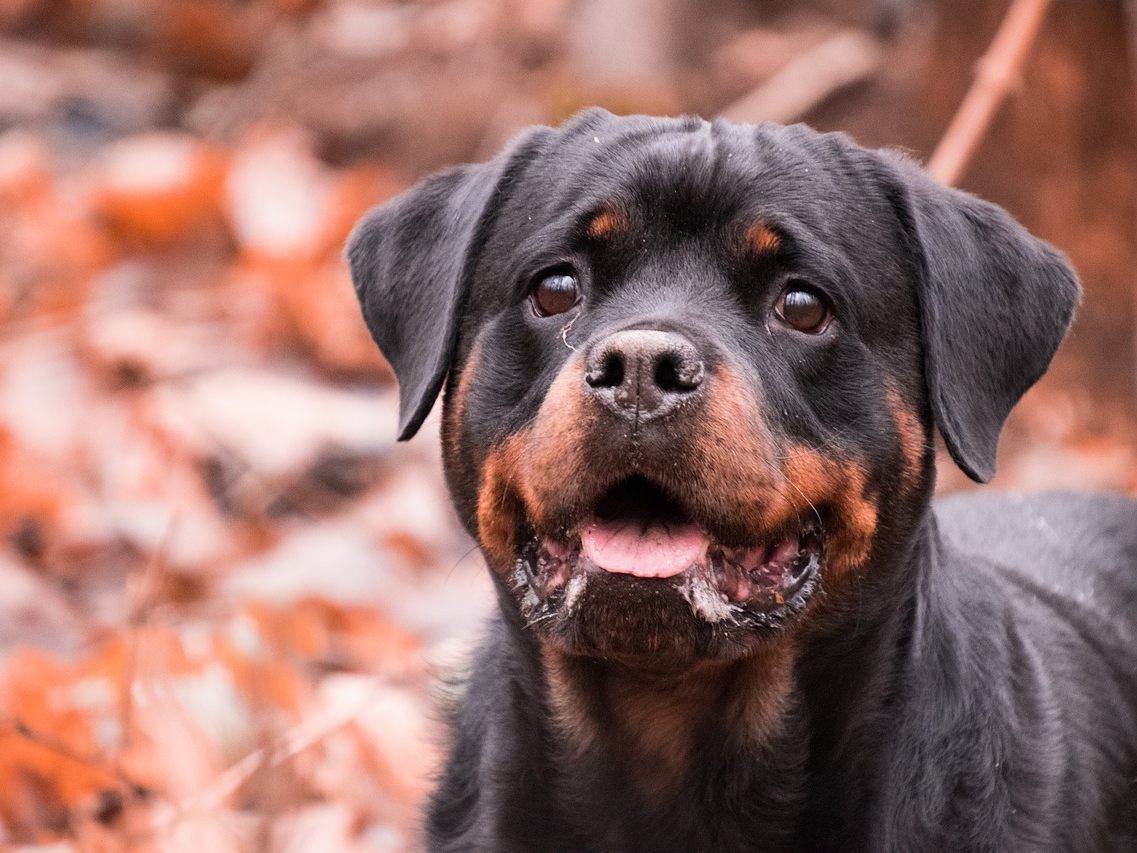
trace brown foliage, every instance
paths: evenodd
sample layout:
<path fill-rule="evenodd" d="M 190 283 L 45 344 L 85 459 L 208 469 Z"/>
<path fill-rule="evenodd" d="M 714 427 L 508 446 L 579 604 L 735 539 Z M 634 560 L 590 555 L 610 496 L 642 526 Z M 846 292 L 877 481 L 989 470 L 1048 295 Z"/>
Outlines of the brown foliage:
<path fill-rule="evenodd" d="M 602 31 L 635 7 L 613 0 L 576 7 L 561 0 L 448 0 L 419 4 L 369 0 L 0 0 L 0 188 L 0 845 L 62 845 L 51 850 L 405 849 L 413 846 L 417 811 L 437 755 L 430 700 L 433 666 L 448 665 L 492 602 L 487 576 L 447 505 L 430 429 L 414 446 L 396 449 L 394 379 L 366 332 L 339 253 L 355 218 L 430 167 L 491 154 L 520 124 L 561 120 L 568 109 L 597 100 L 641 111 L 660 104 L 708 115 L 754 90 L 818 46 L 867 26 L 838 1 L 780 19 L 777 4 L 675 2 L 650 26 Z M 1114 380 L 1123 349 L 1134 234 L 1122 220 L 1133 123 L 1122 118 L 1130 89 L 1100 68 L 1122 66 L 1109 3 L 1066 13 L 1061 41 L 1044 30 L 1022 89 L 972 166 L 980 186 L 1071 252 L 1086 274 L 1089 295 L 1070 355 L 1024 402 L 1009 425 L 997 487 L 1090 486 L 1137 490 L 1137 455 L 1131 389 Z M 884 57 L 857 74 L 859 90 L 815 92 L 807 119 L 862 130 L 865 141 L 928 149 L 955 106 L 990 33 L 965 26 L 974 0 L 945 0 L 933 36 L 922 18 L 871 44 Z M 1046 173 L 1044 182 L 1004 168 L 1009 159 Z M 611 210 L 595 222 L 599 237 L 622 225 Z M 942 464 L 941 487 L 964 487 L 963 477 Z M 641 72 L 623 72 L 615 54 L 634 56 Z M 1039 115 L 1044 118 L 1048 145 L 1037 145 Z"/>

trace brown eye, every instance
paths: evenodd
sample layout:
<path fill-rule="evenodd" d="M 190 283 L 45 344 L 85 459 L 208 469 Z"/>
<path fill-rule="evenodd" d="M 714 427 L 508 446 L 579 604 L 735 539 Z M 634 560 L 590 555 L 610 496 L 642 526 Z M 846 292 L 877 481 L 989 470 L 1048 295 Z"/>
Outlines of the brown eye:
<path fill-rule="evenodd" d="M 530 294 L 530 299 L 534 312 L 539 316 L 545 317 L 564 313 L 576 305 L 580 298 L 580 290 L 576 277 L 566 272 L 557 272 L 545 276 L 536 282 Z"/>
<path fill-rule="evenodd" d="M 832 318 L 832 311 L 826 298 L 814 289 L 806 285 L 795 283 L 788 286 L 775 305 L 775 312 L 779 319 L 787 325 L 801 332 L 812 334 L 819 334 L 825 331 Z"/>

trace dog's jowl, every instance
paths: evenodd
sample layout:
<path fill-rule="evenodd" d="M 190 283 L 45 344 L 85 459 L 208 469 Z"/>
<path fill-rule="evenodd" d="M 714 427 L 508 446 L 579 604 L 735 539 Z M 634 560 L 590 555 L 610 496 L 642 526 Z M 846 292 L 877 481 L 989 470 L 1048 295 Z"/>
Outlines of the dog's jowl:
<path fill-rule="evenodd" d="M 558 129 L 533 128 L 492 162 L 445 171 L 367 215 L 347 251 L 366 321 L 400 380 L 401 438 L 412 437 L 445 386 L 442 428 L 447 481 L 460 517 L 482 548 L 500 601 L 453 716 L 449 756 L 425 822 L 428 848 L 442 851 L 1137 850 L 1137 503 L 1109 496 L 979 496 L 932 503 L 935 431 L 966 474 L 983 483 L 993 477 L 1000 429 L 1013 404 L 1043 374 L 1071 319 L 1079 287 L 1065 259 L 993 205 L 935 184 L 911 161 L 805 128 L 616 116 L 591 110 Z"/>

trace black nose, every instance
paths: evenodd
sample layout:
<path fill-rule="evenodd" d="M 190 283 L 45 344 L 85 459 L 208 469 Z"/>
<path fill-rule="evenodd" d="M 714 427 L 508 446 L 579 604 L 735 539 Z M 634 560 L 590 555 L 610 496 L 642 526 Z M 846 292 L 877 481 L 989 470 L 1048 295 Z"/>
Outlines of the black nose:
<path fill-rule="evenodd" d="M 586 360 L 585 379 L 591 394 L 616 413 L 629 419 L 644 420 L 666 414 L 696 393 L 704 379 L 705 367 L 699 352 L 688 339 L 677 333 L 658 330 L 628 330 L 615 333 L 597 342 L 592 348 Z"/>

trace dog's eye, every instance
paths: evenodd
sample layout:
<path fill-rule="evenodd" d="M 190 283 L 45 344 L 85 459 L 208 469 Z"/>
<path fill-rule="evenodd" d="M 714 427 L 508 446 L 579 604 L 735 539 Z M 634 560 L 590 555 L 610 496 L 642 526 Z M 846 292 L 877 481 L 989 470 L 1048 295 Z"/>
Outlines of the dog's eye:
<path fill-rule="evenodd" d="M 569 273 L 561 271 L 545 275 L 536 282 L 530 294 L 530 302 L 535 313 L 539 316 L 545 317 L 564 313 L 576 305 L 580 299 L 580 290 L 576 277 Z"/>
<path fill-rule="evenodd" d="M 827 299 L 815 289 L 801 282 L 793 282 L 785 289 L 775 306 L 775 313 L 782 322 L 799 331 L 810 334 L 819 334 L 825 331 L 832 318 L 832 310 Z"/>

